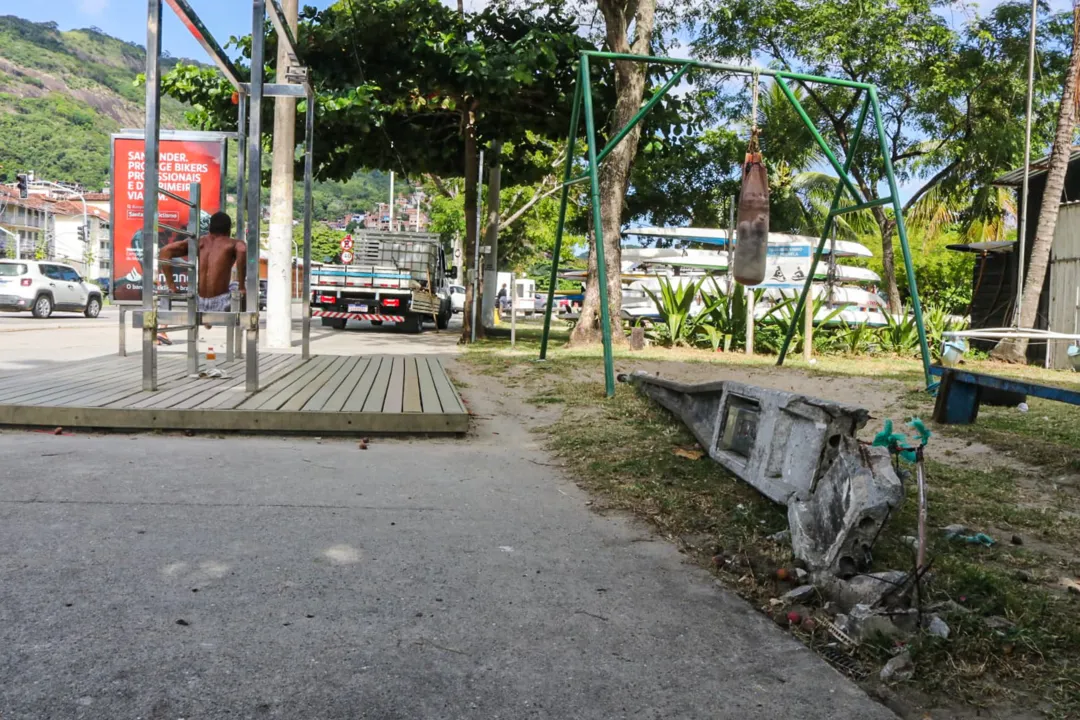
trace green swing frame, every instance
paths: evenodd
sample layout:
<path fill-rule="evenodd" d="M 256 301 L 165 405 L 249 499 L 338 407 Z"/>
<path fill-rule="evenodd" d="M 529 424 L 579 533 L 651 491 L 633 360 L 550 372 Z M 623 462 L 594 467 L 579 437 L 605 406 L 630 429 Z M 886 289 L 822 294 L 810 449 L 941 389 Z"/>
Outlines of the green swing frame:
<path fill-rule="evenodd" d="M 581 54 L 572 110 L 563 183 L 539 359 L 546 360 L 570 186 L 588 180 L 590 184 L 590 201 L 593 217 L 594 243 L 598 272 L 606 393 L 609 398 L 615 395 L 615 381 L 599 186 L 599 164 L 679 81 L 693 68 L 747 75 L 772 77 L 804 123 L 838 176 L 839 180 L 806 280 L 776 364 L 782 366 L 803 313 L 817 267 L 835 219 L 840 215 L 880 206 L 892 205 L 901 246 L 919 339 L 926 388 L 932 389 L 931 360 L 901 204 L 875 85 L 847 80 L 785 71 L 672 58 L 584 50 Z M 641 108 L 628 124 L 617 132 L 601 151 L 597 152 L 595 120 L 589 68 L 592 59 L 626 61 L 679 67 L 677 71 Z M 842 164 L 813 123 L 788 84 L 788 80 L 846 87 L 866 96 L 859 113 L 850 150 Z M 889 197 L 866 201 L 849 175 L 867 115 L 872 112 L 889 188 Z M 572 177 L 575 151 L 583 112 L 585 123 L 588 170 L 578 177 Z M 845 189 L 854 200 L 853 204 L 840 206 Z"/>

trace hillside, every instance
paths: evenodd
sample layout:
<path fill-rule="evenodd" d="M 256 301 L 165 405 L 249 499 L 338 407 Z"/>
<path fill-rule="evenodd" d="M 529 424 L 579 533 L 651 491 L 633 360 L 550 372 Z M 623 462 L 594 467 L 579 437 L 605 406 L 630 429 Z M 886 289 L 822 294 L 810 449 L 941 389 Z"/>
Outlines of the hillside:
<path fill-rule="evenodd" d="M 143 90 L 135 85 L 135 77 L 145 66 L 144 48 L 112 38 L 94 29 L 60 32 L 55 23 L 33 23 L 10 15 L 0 17 L 0 165 L 9 176 L 21 170 L 31 170 L 45 179 L 79 182 L 91 189 L 101 189 L 108 181 L 109 135 L 125 127 L 142 127 L 144 114 Z M 186 127 L 182 105 L 166 98 L 162 105 L 163 127 Z M 176 61 L 164 59 L 167 67 Z"/>
<path fill-rule="evenodd" d="M 38 178 L 79 183 L 90 190 L 99 190 L 108 183 L 109 136 L 123 128 L 144 126 L 144 90 L 135 80 L 145 67 L 145 52 L 141 46 L 119 40 L 92 28 L 60 32 L 56 23 L 35 23 L 13 16 L 0 16 L 0 173 L 6 173 L 10 183 L 18 171 L 33 170 Z M 314 189 L 314 215 L 319 220 L 336 219 L 349 212 L 368 210 L 389 195 L 389 176 L 375 172 L 359 174 L 346 183 L 317 183 Z M 162 98 L 162 127 L 178 129 L 187 128 L 184 105 L 169 98 Z M 163 69 L 171 68 L 178 60 L 162 57 Z M 298 192 L 296 210 L 302 211 L 302 187 Z M 231 192 L 235 185 L 235 169 L 227 181 Z"/>

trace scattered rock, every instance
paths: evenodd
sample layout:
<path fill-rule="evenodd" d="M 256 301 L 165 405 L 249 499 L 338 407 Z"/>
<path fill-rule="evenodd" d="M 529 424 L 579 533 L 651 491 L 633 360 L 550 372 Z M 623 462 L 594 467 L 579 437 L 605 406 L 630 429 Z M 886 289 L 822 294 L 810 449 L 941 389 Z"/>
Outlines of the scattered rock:
<path fill-rule="evenodd" d="M 1022 546 L 1024 543 L 1023 537 L 1017 534 L 1013 534 L 1011 540 L 1012 544 L 1018 546 Z"/>
<path fill-rule="evenodd" d="M 767 539 L 776 543 L 787 544 L 791 541 L 791 530 L 784 530 L 768 536 Z"/>
<path fill-rule="evenodd" d="M 816 592 L 816 588 L 812 585 L 804 585 L 795 588 L 781 596 L 782 600 L 789 603 L 805 602 L 811 599 Z"/>
<path fill-rule="evenodd" d="M 880 635 L 889 638 L 899 638 L 905 634 L 903 630 L 899 628 L 890 616 L 879 612 L 864 604 L 858 604 L 851 610 L 848 634 L 860 640 L 868 640 Z"/>
<path fill-rule="evenodd" d="M 905 682 L 911 679 L 914 674 L 914 666 L 909 652 L 905 651 L 890 659 L 880 672 L 880 678 L 882 682 Z"/>
<path fill-rule="evenodd" d="M 1033 581 L 1033 575 L 1029 571 L 1025 570 L 1017 570 L 1014 574 L 1015 579 L 1021 582 L 1025 583 L 1029 583 Z"/>
<path fill-rule="evenodd" d="M 1012 629 L 1015 625 L 1012 622 L 1005 618 L 1000 616 L 991 616 L 989 617 L 983 618 L 983 623 L 989 628 L 995 630 L 1004 631 Z"/>
<path fill-rule="evenodd" d="M 926 618 L 926 629 L 929 634 L 944 639 L 948 639 L 950 632 L 950 628 L 938 615 L 931 615 Z"/>
<path fill-rule="evenodd" d="M 184 619 L 178 619 L 176 622 L 177 625 L 184 626 L 189 626 L 190 624 L 189 622 Z"/>
<path fill-rule="evenodd" d="M 645 347 L 645 332 L 643 327 L 637 326 L 632 329 L 630 337 L 630 349 L 633 351 L 642 351 Z"/>
<path fill-rule="evenodd" d="M 807 578 L 809 574 L 805 569 L 796 567 L 795 570 L 795 574 L 797 581 L 804 582 Z"/>
<path fill-rule="evenodd" d="M 917 550 L 919 546 L 919 542 L 917 537 L 913 536 L 902 536 L 901 541 L 907 546 Z"/>

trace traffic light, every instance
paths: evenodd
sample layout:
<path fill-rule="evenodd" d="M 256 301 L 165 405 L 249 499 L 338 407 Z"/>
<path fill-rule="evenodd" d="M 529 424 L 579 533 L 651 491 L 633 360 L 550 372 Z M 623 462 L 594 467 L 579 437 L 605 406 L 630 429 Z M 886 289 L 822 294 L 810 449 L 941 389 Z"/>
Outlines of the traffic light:
<path fill-rule="evenodd" d="M 88 241 L 87 229 L 86 225 L 80 225 L 78 228 L 78 238 L 80 242 L 85 243 Z"/>
<path fill-rule="evenodd" d="M 17 177 L 17 187 L 19 191 L 19 195 L 21 199 L 26 199 L 28 196 L 28 186 L 27 175 L 23 174 L 19 174 Z"/>

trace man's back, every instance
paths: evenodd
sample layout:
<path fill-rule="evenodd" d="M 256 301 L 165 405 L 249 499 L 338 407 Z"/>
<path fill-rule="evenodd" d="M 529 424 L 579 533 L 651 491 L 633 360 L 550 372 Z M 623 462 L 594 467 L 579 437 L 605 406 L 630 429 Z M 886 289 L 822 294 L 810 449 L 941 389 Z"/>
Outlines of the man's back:
<path fill-rule="evenodd" d="M 225 236 L 209 234 L 199 239 L 199 261 L 198 294 L 205 299 L 228 294 L 232 271 L 240 253 L 241 244 L 235 239 Z"/>

